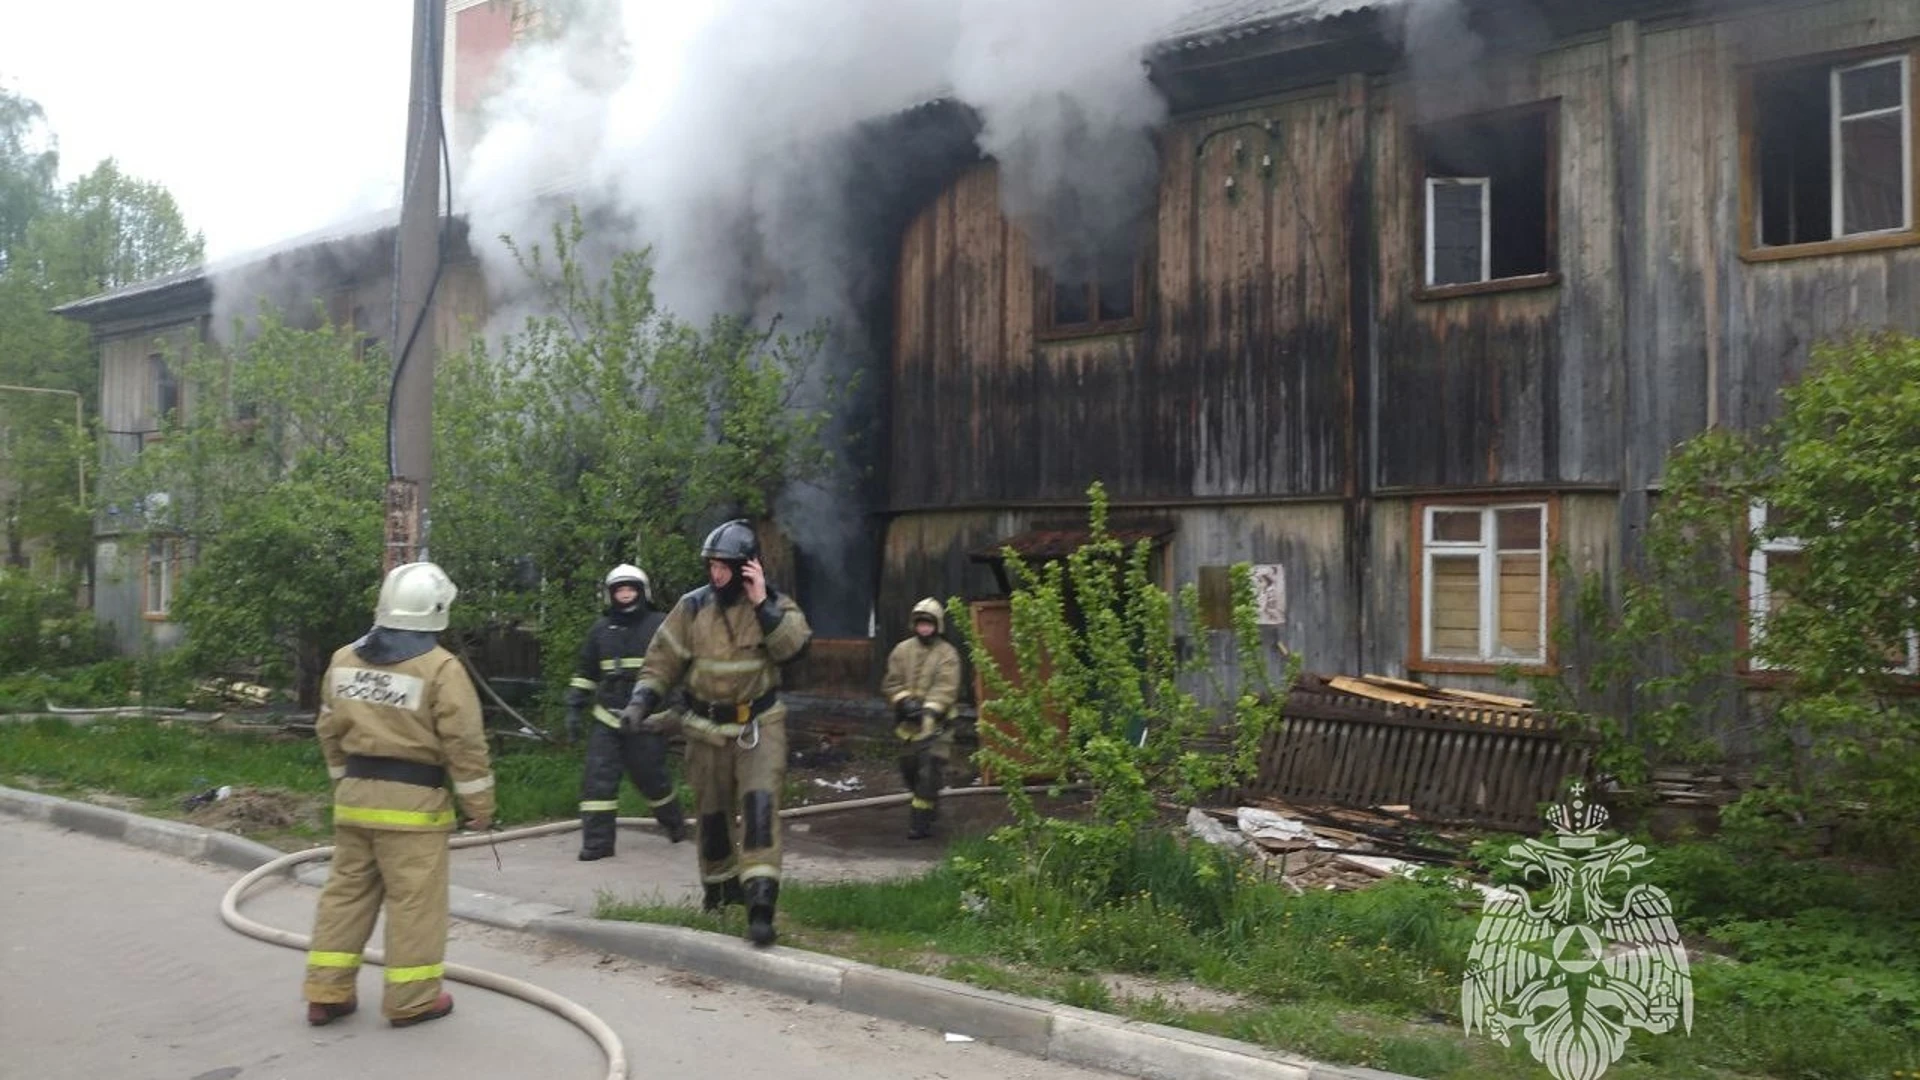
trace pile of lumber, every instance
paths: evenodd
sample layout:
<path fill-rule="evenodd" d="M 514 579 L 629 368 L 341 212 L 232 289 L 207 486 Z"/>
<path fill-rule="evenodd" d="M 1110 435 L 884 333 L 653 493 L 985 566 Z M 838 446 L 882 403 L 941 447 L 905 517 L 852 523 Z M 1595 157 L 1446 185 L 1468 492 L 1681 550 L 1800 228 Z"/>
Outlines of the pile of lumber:
<path fill-rule="evenodd" d="M 1414 708 L 1460 720 L 1504 728 L 1531 728 L 1544 725 L 1545 721 L 1532 700 L 1465 689 L 1431 686 L 1425 683 L 1379 675 L 1308 677 L 1301 684 L 1306 687 L 1309 681 L 1320 684 L 1314 687 L 1365 699 Z"/>
<path fill-rule="evenodd" d="M 1445 831 L 1417 821 L 1404 806 L 1383 806 L 1364 809 L 1301 805 L 1270 798 L 1255 798 L 1235 810 L 1215 808 L 1196 809 L 1191 813 L 1210 820 L 1211 824 L 1198 828 L 1190 816 L 1192 831 L 1213 843 L 1227 842 L 1256 856 L 1269 880 L 1277 880 L 1296 893 L 1311 890 L 1350 890 L 1368 887 L 1390 877 L 1403 875 L 1417 865 L 1457 866 L 1464 862 L 1469 838 L 1463 833 Z"/>
<path fill-rule="evenodd" d="M 197 683 L 194 688 L 197 697 L 202 701 L 217 702 L 236 707 L 263 707 L 271 701 L 275 693 L 271 688 L 257 684 L 234 679 L 210 678 Z"/>
<path fill-rule="evenodd" d="M 1741 783 L 1717 771 L 1682 767 L 1657 767 L 1651 772 L 1650 785 L 1655 799 L 1662 804 L 1677 806 L 1721 807 L 1734 802 L 1741 795 Z"/>

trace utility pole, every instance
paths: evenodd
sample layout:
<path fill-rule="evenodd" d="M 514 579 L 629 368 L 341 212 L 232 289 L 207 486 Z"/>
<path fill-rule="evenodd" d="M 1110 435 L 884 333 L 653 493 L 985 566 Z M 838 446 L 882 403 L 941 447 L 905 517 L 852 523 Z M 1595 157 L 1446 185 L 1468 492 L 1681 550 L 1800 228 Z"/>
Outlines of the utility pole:
<path fill-rule="evenodd" d="M 414 0 L 413 41 L 401 216 L 396 241 L 392 347 L 397 366 L 388 422 L 390 477 L 385 496 L 385 570 L 427 557 L 434 374 L 437 345 L 430 317 L 441 264 L 441 162 L 443 133 L 440 103 L 445 16 L 444 0 Z"/>

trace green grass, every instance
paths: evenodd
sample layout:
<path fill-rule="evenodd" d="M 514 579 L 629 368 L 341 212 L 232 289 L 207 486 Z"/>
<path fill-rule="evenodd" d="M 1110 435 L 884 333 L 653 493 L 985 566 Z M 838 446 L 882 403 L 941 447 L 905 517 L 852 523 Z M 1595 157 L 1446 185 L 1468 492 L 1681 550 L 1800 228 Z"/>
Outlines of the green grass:
<path fill-rule="evenodd" d="M 1078 865 L 1072 852 L 1049 851 L 1052 871 L 1012 873 L 1011 850 L 980 843 L 958 845 L 947 863 L 918 878 L 901 882 L 787 886 L 782 893 L 783 940 L 799 947 L 1244 1040 L 1309 1056 L 1444 1080 L 1536 1080 L 1545 1073 L 1523 1050 L 1464 1035 L 1457 1014 L 1462 968 L 1478 917 L 1478 897 L 1435 885 L 1391 883 L 1360 892 L 1293 895 L 1235 870 L 1215 856 L 1160 838 Z M 1749 857 L 1715 844 L 1669 847 L 1647 874 L 1674 892 L 1694 955 L 1696 1006 L 1692 1035 L 1635 1036 L 1609 1078 L 1768 1077 L 1784 1080 L 1875 1080 L 1920 1067 L 1920 926 L 1899 880 L 1850 868 Z M 1236 1008 L 1190 1008 L 1151 994 L 1121 999 L 1101 976 L 1120 973 L 1238 995 Z M 658 921 L 738 934 L 740 916 L 709 917 L 685 908 L 603 904 L 602 917 Z"/>
<path fill-rule="evenodd" d="M 215 732 L 188 722 L 135 719 L 102 720 L 78 727 L 54 718 L 23 723 L 0 724 L 0 783 L 77 796 L 100 792 L 137 799 L 143 812 L 179 817 L 183 798 L 217 785 L 247 787 L 311 798 L 321 808 L 310 827 L 291 830 L 293 838 L 323 837 L 329 824 L 325 801 L 330 785 L 317 741 L 296 735 Z M 500 825 L 509 827 L 576 816 L 582 750 L 515 744 L 495 754 Z M 647 806 L 629 784 L 622 784 L 621 813 L 636 816 L 647 814 Z"/>

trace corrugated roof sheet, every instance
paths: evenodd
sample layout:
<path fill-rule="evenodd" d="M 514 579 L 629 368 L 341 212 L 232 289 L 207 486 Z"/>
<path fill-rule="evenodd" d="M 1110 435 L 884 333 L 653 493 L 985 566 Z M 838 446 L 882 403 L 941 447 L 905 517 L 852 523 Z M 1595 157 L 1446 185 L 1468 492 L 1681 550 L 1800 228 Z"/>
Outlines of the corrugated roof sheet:
<path fill-rule="evenodd" d="M 1162 35 L 1162 41 L 1151 50 L 1156 54 L 1209 47 L 1290 26 L 1307 24 L 1360 12 L 1393 6 L 1401 0 L 1205 0 Z"/>

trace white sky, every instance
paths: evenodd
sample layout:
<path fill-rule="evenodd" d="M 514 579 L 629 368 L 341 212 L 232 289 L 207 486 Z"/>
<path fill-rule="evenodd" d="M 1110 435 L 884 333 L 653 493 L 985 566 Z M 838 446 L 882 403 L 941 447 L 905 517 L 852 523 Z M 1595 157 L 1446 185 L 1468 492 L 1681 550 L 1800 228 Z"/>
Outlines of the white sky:
<path fill-rule="evenodd" d="M 397 205 L 405 129 L 412 5 L 403 0 L 308 0 L 307 4 L 257 0 L 97 0 L 87 4 L 8 0 L 0 32 L 0 85 L 39 101 L 59 142 L 62 180 L 71 180 L 110 155 L 129 173 L 167 185 L 191 226 L 205 231 L 209 255 L 216 258 L 274 243 L 347 217 Z"/>

